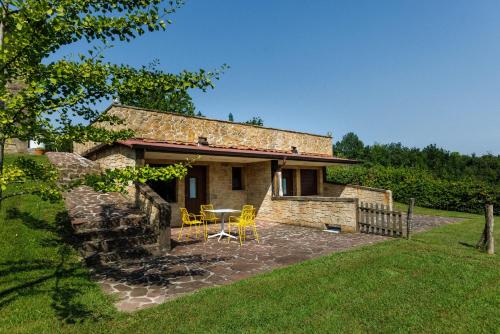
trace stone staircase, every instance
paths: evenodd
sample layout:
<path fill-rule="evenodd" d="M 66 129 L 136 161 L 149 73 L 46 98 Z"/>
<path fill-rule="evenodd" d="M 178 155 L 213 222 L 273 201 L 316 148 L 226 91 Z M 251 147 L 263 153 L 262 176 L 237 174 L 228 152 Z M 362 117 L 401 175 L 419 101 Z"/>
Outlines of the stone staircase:
<path fill-rule="evenodd" d="M 151 225 L 149 216 L 123 195 L 118 193 L 100 193 L 87 186 L 80 186 L 64 194 L 64 198 L 69 217 L 82 255 L 89 265 L 110 265 L 118 261 L 140 259 L 157 254 L 159 249 L 157 228 Z M 96 167 L 94 163 L 75 154 L 65 153 L 51 153 L 47 154 L 50 160 L 60 171 L 62 182 L 68 182 L 77 177 L 81 177 L 87 173 L 96 172 Z M 71 173 L 72 177 L 68 177 Z"/>
<path fill-rule="evenodd" d="M 78 238 L 82 255 L 89 264 L 101 264 L 129 259 L 143 258 L 154 254 L 158 247 L 156 231 L 149 224 L 146 214 L 129 202 L 123 195 L 115 193 L 97 193 L 85 185 L 69 192 L 64 196 L 75 234 Z"/>

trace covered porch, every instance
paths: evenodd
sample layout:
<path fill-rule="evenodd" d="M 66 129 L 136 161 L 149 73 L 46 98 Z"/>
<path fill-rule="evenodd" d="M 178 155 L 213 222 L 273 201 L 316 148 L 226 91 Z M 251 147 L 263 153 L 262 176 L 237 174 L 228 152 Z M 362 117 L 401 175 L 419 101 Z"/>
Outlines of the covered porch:
<path fill-rule="evenodd" d="M 346 199 L 327 200 L 333 196 L 326 181 L 326 167 L 342 164 L 352 164 L 356 161 L 328 156 L 295 153 L 214 147 L 202 145 L 191 145 L 139 140 L 129 140 L 121 143 L 135 151 L 136 165 L 162 166 L 185 161 L 192 163 L 184 180 L 174 180 L 167 182 L 150 182 L 150 187 L 168 202 L 171 208 L 171 227 L 181 226 L 180 208 L 186 207 L 189 212 L 198 214 L 202 204 L 212 203 L 216 208 L 240 209 L 244 204 L 252 204 L 257 210 L 258 220 L 293 223 L 293 217 L 286 217 L 294 212 L 294 209 L 284 212 L 284 206 L 292 204 L 302 212 L 315 209 L 308 203 L 309 210 L 303 204 L 308 201 L 312 201 L 330 211 L 340 203 L 353 203 Z M 336 224 L 345 212 L 339 212 L 335 220 Z M 314 226 L 310 224 L 298 222 L 299 225 Z M 295 214 L 295 221 L 301 214 Z M 314 227 L 325 228 L 323 224 Z M 318 219 L 311 214 L 311 218 Z"/>

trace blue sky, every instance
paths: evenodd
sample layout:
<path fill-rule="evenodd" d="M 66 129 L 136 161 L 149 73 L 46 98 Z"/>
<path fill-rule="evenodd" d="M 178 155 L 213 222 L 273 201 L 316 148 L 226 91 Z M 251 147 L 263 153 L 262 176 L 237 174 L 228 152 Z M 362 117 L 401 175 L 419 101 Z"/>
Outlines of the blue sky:
<path fill-rule="evenodd" d="M 401 142 L 405 145 L 421 147 L 434 143 L 453 151 L 500 154 L 500 19 L 500 1 L 434 1 L 368 1 L 221 0 L 189 0 L 172 18 L 173 24 L 164 32 L 150 33 L 128 44 L 117 43 L 113 49 L 106 51 L 106 59 L 138 66 L 159 58 L 163 70 L 174 72 L 182 70 L 213 69 L 225 63 L 232 66 L 211 91 L 193 93 L 197 108 L 209 117 L 226 119 L 231 111 L 237 121 L 243 121 L 259 114 L 268 126 L 325 134 L 332 131 L 335 141 L 349 131 L 356 132 L 365 143 Z"/>

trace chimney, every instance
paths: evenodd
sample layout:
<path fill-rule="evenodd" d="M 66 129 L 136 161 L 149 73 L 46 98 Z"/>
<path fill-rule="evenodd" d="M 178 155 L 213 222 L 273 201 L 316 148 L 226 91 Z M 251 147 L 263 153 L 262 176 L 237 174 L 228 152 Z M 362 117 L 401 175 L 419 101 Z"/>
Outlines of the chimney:
<path fill-rule="evenodd" d="M 208 137 L 204 137 L 200 136 L 198 138 L 198 145 L 201 146 L 208 146 L 209 144 L 207 138 Z"/>

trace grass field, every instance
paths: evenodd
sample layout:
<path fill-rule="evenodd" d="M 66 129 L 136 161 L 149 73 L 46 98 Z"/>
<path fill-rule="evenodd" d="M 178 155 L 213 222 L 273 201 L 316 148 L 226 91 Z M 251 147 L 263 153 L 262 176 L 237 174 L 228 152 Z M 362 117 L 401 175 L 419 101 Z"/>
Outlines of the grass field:
<path fill-rule="evenodd" d="M 90 279 L 75 250 L 66 242 L 69 237 L 62 204 L 47 204 L 32 196 L 9 200 L 3 205 L 0 214 L 0 333 L 162 333 L 283 332 L 416 333 L 500 333 L 500 259 L 499 255 L 489 256 L 471 247 L 478 241 L 485 220 L 481 216 L 417 208 L 415 212 L 468 218 L 463 222 L 445 226 L 417 235 L 410 241 L 397 239 L 319 258 L 250 278 L 228 286 L 202 290 L 196 293 L 153 308 L 130 314 L 119 313 L 113 307 L 112 302 Z M 496 228 L 496 239 L 500 240 L 500 228 Z"/>

